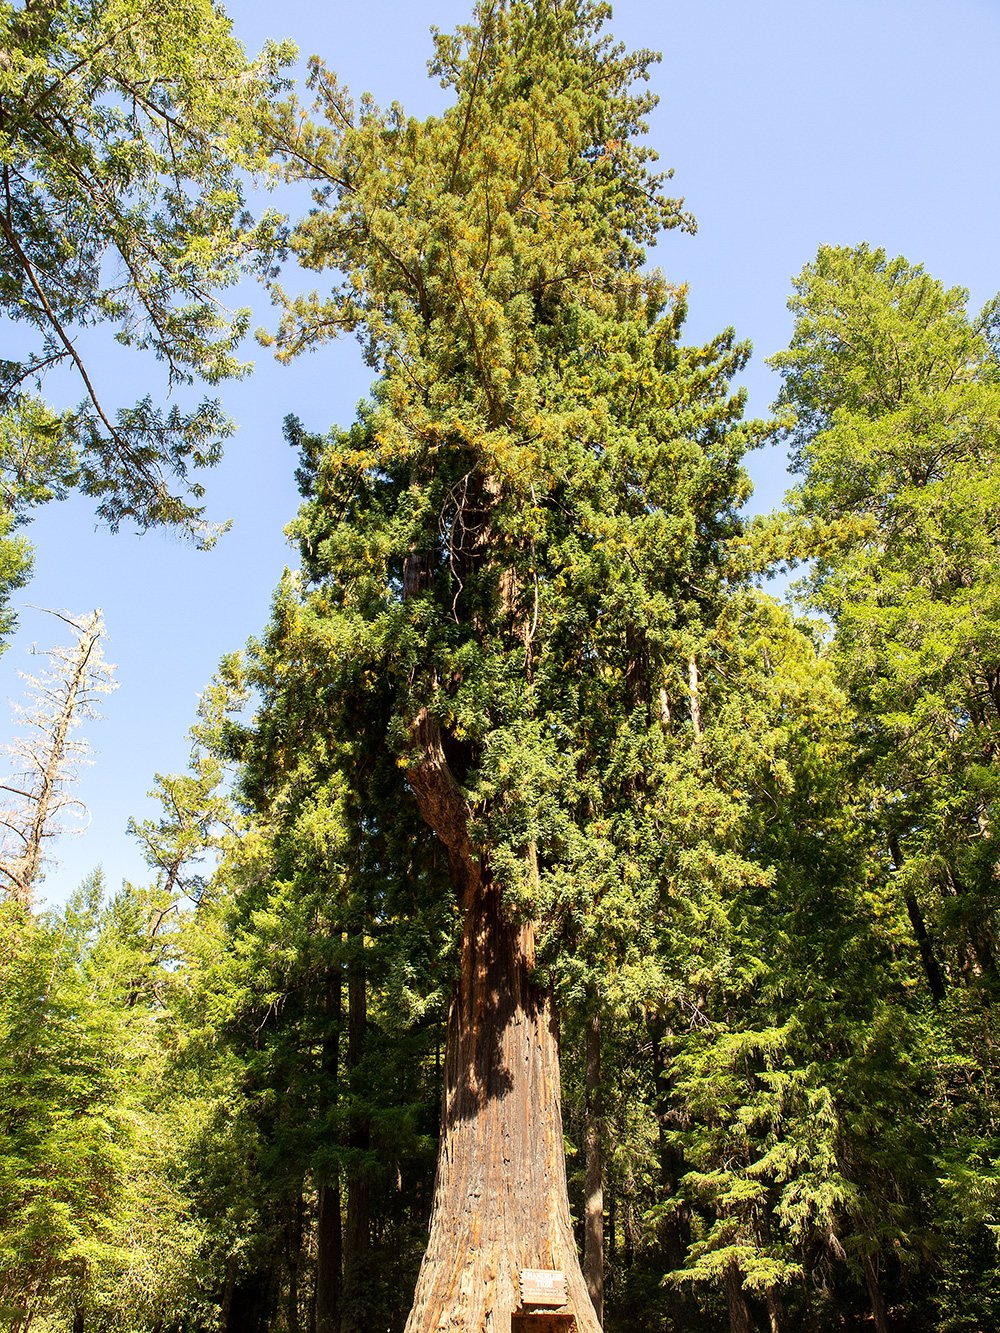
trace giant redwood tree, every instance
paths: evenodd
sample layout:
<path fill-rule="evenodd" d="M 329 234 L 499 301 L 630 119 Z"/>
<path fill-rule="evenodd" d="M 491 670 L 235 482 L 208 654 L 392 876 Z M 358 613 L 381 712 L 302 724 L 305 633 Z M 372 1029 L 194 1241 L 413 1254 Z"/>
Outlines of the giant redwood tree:
<path fill-rule="evenodd" d="M 280 662 L 263 713 L 292 718 L 291 695 L 305 696 L 354 821 L 350 855 L 390 824 L 400 857 L 432 829 L 453 904 L 457 944 L 447 1040 L 439 1159 L 431 1226 L 407 1330 L 509 1328 L 519 1309 L 519 1269 L 563 1269 L 578 1330 L 599 1327 L 578 1262 L 567 1197 L 561 1125 L 557 1003 L 598 1002 L 610 973 L 622 987 L 651 984 L 643 947 L 677 915 L 683 884 L 718 872 L 699 860 L 697 773 L 706 758 L 703 656 L 725 593 L 727 547 L 748 487 L 739 462 L 749 438 L 727 384 L 748 353 L 728 332 L 701 349 L 680 345 L 685 294 L 645 267 L 644 247 L 664 228 L 693 226 L 638 142 L 654 97 L 634 90 L 655 57 L 628 53 L 600 33 L 610 7 L 587 0 L 482 3 L 470 26 L 436 37 L 431 70 L 456 97 L 448 112 L 421 122 L 350 98 L 331 73 L 314 61 L 315 124 L 292 102 L 274 123 L 291 171 L 316 182 L 316 209 L 296 227 L 291 242 L 302 266 L 338 274 L 332 293 L 288 300 L 274 343 L 288 359 L 345 329 L 359 334 L 378 381 L 355 426 L 320 442 L 300 431 L 304 504 L 292 530 L 302 546 L 303 576 L 280 601 L 268 648 Z M 272 727 L 272 755 L 295 777 L 295 733 Z"/>

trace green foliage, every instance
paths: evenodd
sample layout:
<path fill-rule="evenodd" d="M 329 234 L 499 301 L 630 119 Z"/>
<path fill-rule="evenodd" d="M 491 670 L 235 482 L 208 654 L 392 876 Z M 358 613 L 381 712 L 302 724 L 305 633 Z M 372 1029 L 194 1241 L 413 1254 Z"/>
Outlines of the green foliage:
<path fill-rule="evenodd" d="M 25 1329 L 33 1318 L 51 1316 L 70 1322 L 76 1310 L 110 1328 L 131 1328 L 152 1322 L 159 1302 L 179 1288 L 196 1237 L 184 1203 L 168 1174 L 173 1126 L 155 1107 L 157 1081 L 165 1063 L 156 1009 L 148 1003 L 150 970 L 163 950 L 148 926 L 157 914 L 142 894 L 127 889 L 102 912 L 103 878 L 96 871 L 58 918 L 32 919 L 13 903 L 2 908 L 0 955 L 2 974 L 0 1117 L 4 1132 L 0 1154 L 0 1292 L 8 1327 Z"/>
<path fill-rule="evenodd" d="M 642 250 L 661 226 L 690 225 L 677 202 L 663 198 L 635 136 L 652 101 L 627 91 L 649 64 L 648 52 L 629 56 L 597 36 L 605 8 L 510 5 L 477 14 L 479 25 L 438 41 L 434 70 L 458 95 L 454 109 L 421 125 L 364 103 L 358 116 L 332 77 L 315 65 L 313 80 L 327 125 L 299 130 L 298 107 L 288 106 L 283 124 L 299 172 L 316 178 L 319 209 L 293 232 L 292 244 L 306 268 L 341 267 L 347 276 L 331 297 L 289 302 L 276 341 L 288 356 L 345 327 L 358 327 L 380 379 L 355 428 L 320 441 L 291 421 L 289 438 L 301 448 L 304 505 L 293 528 L 313 591 L 295 608 L 291 586 L 280 610 L 300 661 L 287 688 L 301 690 L 309 673 L 327 703 L 327 731 L 340 747 L 371 731 L 399 758 L 394 780 L 401 810 L 416 814 L 404 782 L 412 719 L 426 707 L 447 736 L 449 764 L 473 808 L 475 838 L 504 882 L 512 908 L 549 921 L 554 959 L 578 918 L 593 922 L 587 893 L 621 898 L 619 934 L 631 935 L 649 913 L 634 894 L 662 877 L 642 869 L 641 831 L 617 834 L 643 764 L 688 763 L 690 732 L 663 739 L 655 695 L 686 714 L 688 659 L 709 629 L 727 572 L 726 540 L 739 530 L 736 510 L 749 491 L 739 456 L 762 432 L 736 426 L 743 400 L 726 388 L 749 354 L 728 332 L 703 349 L 680 346 L 685 296 L 642 268 Z M 418 552 L 420 591 L 403 597 L 404 568 Z M 533 844 L 544 866 L 538 884 L 526 879 L 524 849 Z"/>
<path fill-rule="evenodd" d="M 379 379 L 355 426 L 320 439 L 289 419 L 304 503 L 290 531 L 299 540 L 304 574 L 285 579 L 265 642 L 253 649 L 264 705 L 238 750 L 256 814 L 322 838 L 347 886 L 370 864 L 389 885 L 404 874 L 412 887 L 402 912 L 379 909 L 365 931 L 377 942 L 384 919 L 405 958 L 411 996 L 393 1017 L 422 1015 L 448 986 L 455 904 L 418 803 L 421 718 L 439 735 L 443 760 L 468 813 L 474 855 L 503 890 L 509 912 L 538 922 L 539 983 L 550 984 L 570 1016 L 594 1001 L 627 1026 L 640 1006 L 703 1009 L 715 981 L 736 967 L 740 894 L 773 874 L 751 854 L 750 778 L 783 771 L 762 649 L 757 679 L 746 682 L 747 634 L 782 634 L 781 617 L 742 590 L 740 507 L 750 491 L 740 459 L 766 430 L 739 424 L 744 399 L 728 387 L 750 352 L 729 331 L 700 349 L 681 343 L 686 295 L 641 266 L 659 227 L 691 225 L 633 140 L 652 101 L 629 90 L 649 64 L 648 52 L 629 56 L 597 35 L 606 7 L 511 4 L 477 12 L 478 26 L 438 40 L 434 71 L 457 91 L 454 109 L 422 124 L 363 102 L 359 111 L 318 62 L 312 80 L 326 125 L 304 128 L 295 103 L 278 118 L 296 173 L 315 179 L 317 210 L 294 230 L 292 244 L 305 267 L 343 273 L 331 296 L 287 301 L 275 342 L 286 358 L 342 329 L 357 330 Z M 316 783 L 324 782 L 347 823 L 315 818 Z M 644 1147 L 625 1154 L 632 1176 L 651 1177 Z M 301 875 L 310 844 L 299 835 L 286 844 Z M 621 1106 L 622 1121 L 653 1142 L 635 1107 Z"/>
<path fill-rule="evenodd" d="M 256 62 L 248 62 L 223 13 L 206 0 L 147 7 L 130 0 L 91 0 L 67 5 L 44 0 L 31 5 L 0 4 L 0 310 L 20 326 L 22 355 L 0 362 L 0 460 L 4 513 L 23 519 L 30 507 L 77 486 L 97 501 L 97 513 L 114 529 L 122 522 L 175 525 L 206 543 L 214 539 L 196 502 L 203 488 L 188 478 L 189 469 L 214 465 L 232 428 L 216 400 L 164 412 L 147 396 L 132 406 L 110 403 L 80 351 L 79 331 L 104 324 L 124 347 L 148 352 L 165 363 L 170 387 L 201 379 L 211 384 L 248 372 L 234 352 L 247 327 L 247 311 L 224 312 L 215 293 L 254 269 L 266 268 L 279 237 L 279 217 L 270 211 L 255 223 L 243 207 L 243 180 L 266 166 L 257 121 L 291 56 L 291 47 L 270 45 Z M 76 371 L 86 397 L 77 409 L 56 415 L 28 391 L 60 363 Z M 23 550 L 6 545 L 7 583 L 27 573 Z"/>
<path fill-rule="evenodd" d="M 746 423 L 730 383 L 750 354 L 730 330 L 701 348 L 682 342 L 687 295 L 644 264 L 659 228 L 694 226 L 638 142 L 653 97 L 633 90 L 653 61 L 603 38 L 606 5 L 509 0 L 436 42 L 432 71 L 456 96 L 449 111 L 423 122 L 352 99 L 318 59 L 311 66 L 315 124 L 296 101 L 272 108 L 267 128 L 293 178 L 313 181 L 316 207 L 289 238 L 302 267 L 332 276 L 332 292 L 286 300 L 273 342 L 284 359 L 347 330 L 359 335 L 377 379 L 353 426 L 320 437 L 289 417 L 303 503 L 290 528 L 303 568 L 282 579 L 265 633 L 224 666 L 202 702 L 188 774 L 156 778 L 163 817 L 132 825 L 156 880 L 99 908 L 96 882 L 58 919 L 0 916 L 0 1269 L 7 1319 L 150 1329 L 402 1328 L 428 1221 L 447 1004 L 457 971 L 462 854 L 502 888 L 507 912 L 535 924 L 538 984 L 551 987 L 561 1013 L 571 1198 L 582 1214 L 585 1020 L 602 1015 L 609 1329 L 840 1328 L 860 1321 L 968 1333 L 997 1323 L 996 803 L 998 302 L 970 320 L 965 294 L 878 250 L 825 247 L 798 279 L 777 424 Z M 163 97 L 187 87 L 208 139 L 184 141 L 186 180 L 218 191 L 220 254 L 185 251 L 181 272 L 223 280 L 240 227 L 225 173 L 257 152 L 212 88 L 193 92 L 199 59 L 180 43 Z M 8 510 L 15 518 L 88 473 L 73 427 L 24 396 L 0 435 Z M 744 451 L 783 427 L 800 477 L 787 513 L 745 526 Z M 812 558 L 804 590 L 822 620 L 799 620 L 749 585 L 753 571 Z M 230 372 L 233 334 L 197 317 L 175 365 L 208 378 Z M 431 763 L 468 835 L 467 853 L 428 809 L 423 781 Z M 105 153 L 166 103 L 94 120 Z M 139 193 L 160 179 L 146 129 L 121 170 Z M 128 322 L 111 291 L 93 313 Z M 186 9 L 153 24 L 175 37 Z M 42 35 L 69 31 L 46 11 Z"/>
<path fill-rule="evenodd" d="M 14 612 L 9 609 L 9 600 L 13 592 L 27 583 L 30 578 L 33 566 L 33 548 L 23 537 L 12 535 L 16 520 L 10 515 L 0 515 L 0 641 L 8 637 L 15 629 L 16 619 Z"/>
<path fill-rule="evenodd" d="M 796 412 L 794 464 L 803 479 L 789 497 L 794 522 L 807 537 L 798 552 L 818 556 L 802 590 L 835 627 L 829 659 L 855 711 L 844 777 L 855 793 L 858 834 L 868 841 L 867 870 L 846 878 L 876 932 L 861 953 L 869 1014 L 851 1042 L 850 1074 L 865 1095 L 830 1084 L 841 1118 L 841 1168 L 860 1190 L 849 1210 L 860 1230 L 853 1253 L 876 1264 L 889 1252 L 901 1262 L 896 1299 L 918 1301 L 929 1270 L 936 1275 L 934 1327 L 984 1327 L 995 1319 L 995 1252 L 990 1258 L 995 1134 L 989 1095 L 969 1092 L 992 1082 L 995 1062 L 988 1037 L 996 991 L 996 857 L 993 842 L 998 666 L 996 486 L 1000 381 L 993 337 L 996 301 L 973 320 L 963 289 L 946 290 L 919 267 L 863 245 L 854 249 L 823 247 L 795 282 L 795 332 L 789 349 L 771 359 L 785 379 L 779 403 Z M 961 1314 L 948 1294 L 969 1262 L 979 1265 Z M 871 983 L 872 946 L 898 959 L 883 983 Z M 839 527 L 838 541 L 822 536 Z"/>
<path fill-rule="evenodd" d="M 996 739 L 1000 714 L 997 581 L 1000 548 L 996 526 L 1000 383 L 996 356 L 987 336 L 989 309 L 976 321 L 968 317 L 964 290 L 946 291 L 920 268 L 862 247 L 854 251 L 825 248 L 797 281 L 796 332 L 790 350 L 773 359 L 786 378 L 782 398 L 800 411 L 798 465 L 805 478 L 790 498 L 798 514 L 823 521 L 849 512 L 867 517 L 867 530 L 818 562 L 810 583 L 813 601 L 836 624 L 835 656 L 860 715 L 879 819 L 902 892 L 916 903 L 943 953 L 946 976 L 996 984 L 995 855 L 992 849 Z"/>

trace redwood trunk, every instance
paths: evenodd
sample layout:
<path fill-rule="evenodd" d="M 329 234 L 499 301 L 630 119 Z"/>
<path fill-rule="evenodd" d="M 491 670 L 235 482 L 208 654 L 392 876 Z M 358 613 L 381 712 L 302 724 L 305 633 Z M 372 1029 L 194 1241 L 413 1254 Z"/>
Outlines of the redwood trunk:
<path fill-rule="evenodd" d="M 600 1049 L 600 1017 L 596 1011 L 588 1017 L 586 1029 L 585 1198 L 584 1276 L 598 1322 L 603 1322 L 604 1231 L 603 1222 L 603 1160 L 601 1136 L 602 1095 Z"/>
<path fill-rule="evenodd" d="M 340 1333 L 341 1270 L 343 1247 L 342 1242 L 341 1197 L 339 1181 L 335 1179 L 332 1183 L 320 1186 L 317 1231 L 315 1319 L 316 1333 Z"/>
<path fill-rule="evenodd" d="M 549 995 L 529 982 L 534 952 L 532 925 L 512 925 L 502 910 L 500 889 L 484 876 L 470 879 L 465 892 L 461 975 L 449 1015 L 440 1146 L 429 1237 L 405 1333 L 511 1333 L 512 1315 L 520 1311 L 518 1271 L 522 1268 L 563 1270 L 570 1301 L 559 1313 L 575 1316 L 577 1333 L 599 1333 L 600 1328 L 579 1265 L 569 1211 L 562 1135 L 558 1041 L 555 1017 Z"/>
<path fill-rule="evenodd" d="M 742 1274 L 737 1264 L 731 1263 L 724 1272 L 724 1284 L 730 1324 L 730 1333 L 755 1333 L 754 1326 L 748 1305 L 744 1295 Z"/>
<path fill-rule="evenodd" d="M 878 1333 L 892 1333 L 885 1300 L 881 1287 L 877 1263 L 872 1255 L 862 1255 L 862 1264 L 870 1299 L 872 1312 Z"/>

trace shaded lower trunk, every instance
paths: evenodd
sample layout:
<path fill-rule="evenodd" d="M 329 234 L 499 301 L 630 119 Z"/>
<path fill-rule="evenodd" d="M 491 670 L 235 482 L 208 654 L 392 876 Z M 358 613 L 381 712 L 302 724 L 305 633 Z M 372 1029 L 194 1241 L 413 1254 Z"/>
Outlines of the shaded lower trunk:
<path fill-rule="evenodd" d="M 430 1232 L 405 1333 L 431 1333 L 446 1328 L 456 1333 L 511 1333 L 512 1317 L 520 1310 L 519 1269 L 563 1270 L 570 1300 L 560 1313 L 575 1316 L 577 1333 L 598 1333 L 600 1327 L 580 1268 L 569 1211 L 563 1148 L 557 1028 L 550 995 L 529 983 L 534 957 L 533 926 L 512 924 L 503 912 L 499 887 L 476 875 L 466 880 L 461 975 L 449 1015 L 441 1137 Z"/>
<path fill-rule="evenodd" d="M 603 1164 L 601 1140 L 601 1038 L 599 1013 L 595 1012 L 588 1017 L 586 1029 L 585 1186 L 584 1277 L 598 1321 L 603 1322 L 604 1228 L 603 1219 Z"/>
<path fill-rule="evenodd" d="M 316 1333 L 340 1333 L 340 1307 L 342 1250 L 341 1197 L 339 1181 L 321 1187 L 319 1194 L 316 1245 L 317 1243 L 315 1304 L 316 1310 Z"/>
<path fill-rule="evenodd" d="M 255 1273 L 233 1282 L 228 1298 L 225 1327 L 227 1333 L 261 1333 L 268 1321 L 270 1298 L 270 1273 Z"/>
<path fill-rule="evenodd" d="M 367 1117 L 353 1106 L 363 1098 L 364 1090 L 360 1084 L 360 1070 L 367 1030 L 367 982 L 363 958 L 363 941 L 358 941 L 362 955 L 350 963 L 348 969 L 348 1070 L 352 1101 L 348 1145 L 355 1153 L 348 1170 L 341 1323 L 344 1333 L 364 1333 L 368 1326 L 371 1289 L 371 1187 L 369 1173 L 364 1157 L 370 1146 L 370 1132 Z"/>
<path fill-rule="evenodd" d="M 879 1278 L 878 1267 L 874 1257 L 870 1255 L 863 1255 L 862 1264 L 877 1333 L 891 1333 L 887 1309 Z"/>
<path fill-rule="evenodd" d="M 753 1321 L 743 1290 L 742 1274 L 737 1264 L 733 1263 L 726 1268 L 724 1275 L 724 1285 L 729 1317 L 730 1333 L 755 1333 Z"/>
<path fill-rule="evenodd" d="M 321 1184 L 319 1189 L 316 1234 L 315 1333 L 340 1333 L 343 1248 L 340 1177 L 335 1168 L 330 1178 Z M 327 980 L 327 1025 L 323 1045 L 323 1080 L 330 1109 L 335 1108 L 340 1098 L 339 1075 L 343 992 L 342 966 L 339 960 L 331 965 Z M 339 942 L 341 935 L 338 928 L 335 937 Z"/>
<path fill-rule="evenodd" d="M 303 1220 L 303 1202 L 301 1190 L 297 1190 L 295 1195 L 289 1201 L 289 1217 L 286 1233 L 287 1246 L 286 1251 L 287 1270 L 286 1317 L 286 1326 L 289 1333 L 299 1333 L 299 1274 L 302 1244 Z"/>
<path fill-rule="evenodd" d="M 770 1285 L 765 1292 L 765 1298 L 769 1321 L 770 1333 L 782 1333 L 783 1315 L 781 1303 L 778 1296 L 776 1287 Z"/>

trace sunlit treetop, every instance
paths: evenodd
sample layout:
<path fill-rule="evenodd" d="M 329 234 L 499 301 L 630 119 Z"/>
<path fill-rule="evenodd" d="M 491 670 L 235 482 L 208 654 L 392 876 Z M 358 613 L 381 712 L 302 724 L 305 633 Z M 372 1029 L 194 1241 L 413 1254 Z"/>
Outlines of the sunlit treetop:
<path fill-rule="evenodd" d="M 332 291 L 292 299 L 275 289 L 284 311 L 274 342 L 285 359 L 347 330 L 359 333 L 372 368 L 379 370 L 378 458 L 407 457 L 448 440 L 468 446 L 496 473 L 512 480 L 524 474 L 523 450 L 569 428 L 542 389 L 545 330 L 569 304 L 606 317 L 625 310 L 655 322 L 672 292 L 657 273 L 644 273 L 642 248 L 664 227 L 694 228 L 680 201 L 661 195 L 666 176 L 650 173 L 651 151 L 635 142 L 655 97 L 631 91 L 655 58 L 649 51 L 629 54 L 598 33 L 609 8 L 599 5 L 513 3 L 477 8 L 475 23 L 447 36 L 437 33 L 430 71 L 456 92 L 456 102 L 443 116 L 417 121 L 396 104 L 382 112 L 366 97 L 355 103 L 321 61 L 312 61 L 310 82 L 322 120 L 311 124 L 299 102 L 285 104 L 274 127 L 291 175 L 316 181 L 316 208 L 293 229 L 292 248 L 305 269 L 337 271 Z"/>

